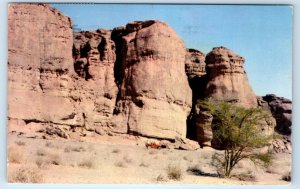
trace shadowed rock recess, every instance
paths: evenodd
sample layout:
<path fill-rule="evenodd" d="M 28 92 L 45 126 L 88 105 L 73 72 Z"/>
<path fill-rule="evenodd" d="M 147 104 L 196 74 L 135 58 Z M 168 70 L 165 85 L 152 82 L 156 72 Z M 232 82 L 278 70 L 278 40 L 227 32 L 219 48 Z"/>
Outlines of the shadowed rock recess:
<path fill-rule="evenodd" d="M 201 144 L 211 145 L 212 131 L 203 129 L 203 125 L 211 122 L 213 118 L 209 114 L 202 112 L 196 104 L 197 100 L 209 97 L 220 100 L 228 100 L 246 107 L 261 106 L 271 111 L 276 120 L 276 129 L 283 134 L 290 135 L 291 131 L 291 100 L 270 96 L 260 98 L 255 96 L 248 81 L 246 73 L 243 67 L 245 59 L 224 47 L 216 47 L 206 55 L 197 49 L 187 49 L 183 41 L 170 26 L 163 22 L 154 20 L 129 22 L 126 26 L 117 27 L 112 30 L 99 29 L 95 31 L 73 32 L 71 20 L 55 9 L 43 4 L 10 4 L 8 11 L 8 84 L 9 102 L 8 117 L 9 131 L 17 131 L 23 127 L 30 128 L 35 133 L 43 133 L 44 138 L 48 136 L 79 139 L 90 133 L 96 133 L 101 135 L 119 133 L 138 135 L 162 139 L 189 138 L 197 141 Z M 265 122 L 269 129 L 263 129 L 264 132 L 273 133 L 275 122 L 270 120 Z"/>

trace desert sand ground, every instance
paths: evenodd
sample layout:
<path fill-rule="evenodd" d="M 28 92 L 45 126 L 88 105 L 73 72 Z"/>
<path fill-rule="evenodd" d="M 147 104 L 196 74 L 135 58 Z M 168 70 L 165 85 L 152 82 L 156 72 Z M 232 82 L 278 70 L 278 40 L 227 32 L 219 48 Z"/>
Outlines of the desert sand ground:
<path fill-rule="evenodd" d="M 234 177 L 227 179 L 217 177 L 215 169 L 211 164 L 211 157 L 217 150 L 207 147 L 194 151 L 179 150 L 173 149 L 147 149 L 144 144 L 144 139 L 132 137 L 124 137 L 106 136 L 96 141 L 91 140 L 82 142 L 59 139 L 51 140 L 27 138 L 13 134 L 9 134 L 8 145 L 8 182 L 15 182 L 61 183 L 112 183 L 116 184 L 120 183 L 125 184 L 129 183 L 144 184 L 223 184 L 246 185 L 250 184 L 269 185 L 283 185 L 291 183 L 282 180 L 282 176 L 288 173 L 291 168 L 291 154 L 282 153 L 274 155 L 274 160 L 271 166 L 267 168 L 262 168 L 254 165 L 248 161 L 243 161 L 238 164 L 236 174 L 241 176 Z M 172 169 L 175 175 L 181 174 L 178 180 L 169 175 Z M 188 171 L 192 168 L 195 171 Z"/>

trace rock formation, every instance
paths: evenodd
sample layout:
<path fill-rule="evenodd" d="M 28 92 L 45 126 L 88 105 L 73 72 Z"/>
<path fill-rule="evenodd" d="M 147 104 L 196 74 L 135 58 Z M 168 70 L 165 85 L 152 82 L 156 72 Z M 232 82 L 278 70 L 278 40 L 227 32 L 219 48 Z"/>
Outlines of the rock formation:
<path fill-rule="evenodd" d="M 205 95 L 206 98 L 210 97 L 215 99 L 222 100 L 227 100 L 234 101 L 243 106 L 248 107 L 252 107 L 257 105 L 256 97 L 249 84 L 246 73 L 243 67 L 244 62 L 244 58 L 236 54 L 232 51 L 224 47 L 215 47 L 211 52 L 207 54 L 205 62 L 206 62 L 206 70 L 208 78 L 208 81 L 206 86 Z"/>
<path fill-rule="evenodd" d="M 220 100 L 230 100 L 246 107 L 262 106 L 270 110 L 276 119 L 278 132 L 289 135 L 291 131 L 291 101 L 286 99 L 268 95 L 257 100 L 248 82 L 247 76 L 243 67 L 244 59 L 227 48 L 221 47 L 214 48 L 206 57 L 204 53 L 194 49 L 186 49 L 184 43 L 171 27 L 164 22 L 151 20 L 142 22 L 138 21 L 110 30 L 99 29 L 94 31 L 73 32 L 71 20 L 56 10 L 44 4 L 9 4 L 8 15 L 8 84 L 9 108 L 8 112 L 9 132 L 26 128 L 39 133 L 66 138 L 76 138 L 85 136 L 89 133 L 105 134 L 122 133 L 179 141 L 184 145 L 180 148 L 197 149 L 197 145 L 185 138 L 192 139 L 209 146 L 213 136 L 212 130 L 205 130 L 203 126 L 211 123 L 213 118 L 201 110 L 196 104 L 197 100 L 209 97 Z M 266 133 L 272 133 L 274 124 L 271 120 L 266 120 L 266 128 L 261 128 Z"/>
<path fill-rule="evenodd" d="M 116 28 L 113 32 L 116 41 L 122 43 L 116 46 L 121 48 L 122 58 L 115 64 L 119 65 L 117 72 L 122 73 L 119 83 L 119 95 L 117 101 L 114 120 L 116 125 L 120 126 L 121 132 L 138 133 L 145 136 L 174 139 L 176 135 L 186 137 L 186 118 L 191 108 L 192 102 L 191 89 L 189 88 L 187 79 L 184 71 L 185 51 L 185 47 L 183 42 L 174 31 L 165 23 L 158 21 L 147 21 L 145 22 L 135 22 L 127 24 L 125 28 Z"/>
<path fill-rule="evenodd" d="M 206 74 L 205 65 L 206 67 L 205 60 L 205 54 L 198 50 L 194 49 L 187 49 L 187 51 L 185 59 L 185 70 L 189 80 L 193 79 L 195 76 L 200 77 Z"/>
<path fill-rule="evenodd" d="M 270 94 L 262 97 L 258 97 L 258 101 L 260 106 L 270 110 L 273 116 L 276 120 L 276 127 L 275 129 L 280 133 L 285 135 L 289 135 L 291 134 L 292 116 L 292 102 L 289 100 L 285 98 L 281 97 L 277 97 L 276 95 Z"/>
<path fill-rule="evenodd" d="M 99 30 L 95 31 L 85 31 L 77 33 L 74 33 L 74 44 L 73 49 L 74 65 L 74 69 L 79 78 L 75 81 L 76 87 L 71 94 L 71 98 L 76 99 L 77 103 L 77 107 L 81 110 L 84 115 L 85 121 L 85 127 L 89 130 L 105 130 L 112 126 L 111 120 L 115 106 L 118 90 L 114 76 L 114 65 L 116 60 L 115 49 L 115 43 L 110 39 L 111 31 L 107 30 Z"/>
<path fill-rule="evenodd" d="M 8 104 L 9 102 L 8 116 L 10 120 L 23 120 L 27 124 L 36 122 L 45 123 L 51 123 L 63 125 L 83 126 L 83 120 L 82 115 L 78 114 L 74 104 L 72 100 L 68 98 L 71 82 L 71 76 L 74 72 L 73 66 L 69 62 L 73 62 L 72 53 L 73 36 L 72 33 L 71 21 L 68 17 L 64 16 L 58 11 L 46 5 L 40 4 L 10 4 L 8 10 L 8 87 Z"/>

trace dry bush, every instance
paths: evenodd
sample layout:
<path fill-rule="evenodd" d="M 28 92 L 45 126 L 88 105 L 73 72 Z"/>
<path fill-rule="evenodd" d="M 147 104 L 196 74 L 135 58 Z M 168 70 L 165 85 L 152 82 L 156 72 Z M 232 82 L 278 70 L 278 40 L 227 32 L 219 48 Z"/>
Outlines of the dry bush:
<path fill-rule="evenodd" d="M 138 165 L 141 167 L 149 167 L 149 164 L 147 164 L 143 162 L 142 162 Z"/>
<path fill-rule="evenodd" d="M 232 176 L 242 181 L 253 181 L 251 182 L 256 181 L 256 177 L 250 172 L 246 173 L 242 173 L 235 175 Z"/>
<path fill-rule="evenodd" d="M 59 146 L 58 145 L 54 145 L 52 142 L 48 141 L 49 142 L 46 142 L 45 146 L 49 148 L 54 148 L 59 149 Z"/>
<path fill-rule="evenodd" d="M 11 175 L 10 174 L 8 179 L 10 183 L 42 183 L 43 181 L 43 177 L 39 171 L 31 168 L 27 168 L 21 167 Z"/>
<path fill-rule="evenodd" d="M 126 155 L 123 157 L 123 160 L 127 163 L 132 163 L 133 161 L 134 160 Z"/>
<path fill-rule="evenodd" d="M 25 146 L 27 144 L 25 142 L 21 141 L 15 141 L 15 145 L 16 144 L 19 146 Z"/>
<path fill-rule="evenodd" d="M 191 157 L 187 156 L 183 156 L 183 158 L 185 161 L 192 162 L 193 160 Z"/>
<path fill-rule="evenodd" d="M 72 152 L 70 151 L 77 152 L 84 152 L 87 150 L 83 147 L 81 146 L 77 147 L 79 146 L 68 146 L 66 147 L 65 147 L 64 151 L 67 152 Z"/>
<path fill-rule="evenodd" d="M 112 153 L 119 153 L 120 151 L 120 149 L 113 149 Z"/>
<path fill-rule="evenodd" d="M 23 159 L 23 154 L 16 149 L 14 148 L 9 148 L 8 151 L 8 159 L 10 163 L 14 163 L 19 164 L 23 161 L 24 157 Z"/>
<path fill-rule="evenodd" d="M 43 159 L 41 158 L 37 158 L 35 162 L 35 163 L 39 169 L 46 167 L 45 166 L 49 164 L 49 162 L 47 162 Z"/>
<path fill-rule="evenodd" d="M 175 180 L 179 180 L 181 179 L 183 175 L 181 167 L 179 164 L 169 164 L 167 168 L 167 174 L 169 178 Z"/>
<path fill-rule="evenodd" d="M 83 162 L 78 163 L 78 165 L 79 167 L 88 168 L 90 169 L 95 167 L 95 164 L 93 160 L 92 159 L 89 159 L 85 160 L 81 161 Z"/>
<path fill-rule="evenodd" d="M 164 175 L 160 174 L 159 174 L 156 179 L 157 182 L 166 182 L 168 180 Z"/>
<path fill-rule="evenodd" d="M 121 167 L 123 168 L 127 167 L 125 163 L 126 162 L 121 161 L 117 161 L 117 163 L 116 161 L 114 165 L 117 167 Z"/>
<path fill-rule="evenodd" d="M 56 165 L 61 165 L 62 161 L 60 156 L 57 154 L 52 154 L 49 156 L 49 160 L 51 164 Z"/>
<path fill-rule="evenodd" d="M 47 152 L 43 149 L 38 149 L 36 152 L 37 155 L 40 156 L 46 156 Z"/>
<path fill-rule="evenodd" d="M 289 182 L 291 181 L 291 172 L 289 172 L 287 173 L 282 176 L 282 180 Z"/>

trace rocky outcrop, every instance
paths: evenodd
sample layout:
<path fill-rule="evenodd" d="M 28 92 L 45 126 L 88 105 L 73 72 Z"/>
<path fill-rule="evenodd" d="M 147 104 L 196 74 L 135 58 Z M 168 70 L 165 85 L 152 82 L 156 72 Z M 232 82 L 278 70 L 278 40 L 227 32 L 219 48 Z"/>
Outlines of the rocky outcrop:
<path fill-rule="evenodd" d="M 118 43 L 117 48 L 121 48 L 119 52 L 123 57 L 116 61 L 117 68 L 117 72 L 122 74 L 119 78 L 119 93 L 116 105 L 114 121 L 119 128 L 115 128 L 120 132 L 138 133 L 145 136 L 174 139 L 177 135 L 182 137 L 186 137 L 186 118 L 191 108 L 192 102 L 192 96 L 184 70 L 185 55 L 186 53 L 184 43 L 173 30 L 166 24 L 160 21 L 148 21 L 144 22 L 135 22 L 127 24 L 125 28 L 117 28 L 113 31 L 114 39 Z"/>
<path fill-rule="evenodd" d="M 83 117 L 77 111 L 72 100 L 68 97 L 72 83 L 71 77 L 74 72 L 73 66 L 72 49 L 73 40 L 71 22 L 69 18 L 63 15 L 58 11 L 46 5 L 40 4 L 21 4 L 10 4 L 8 10 L 8 92 L 8 101 L 9 105 L 8 114 L 9 119 L 16 119 L 27 120 L 28 123 L 32 121 L 36 122 L 53 123 L 61 125 L 83 126 Z"/>
<path fill-rule="evenodd" d="M 235 102 L 245 107 L 252 107 L 257 105 L 256 97 L 248 81 L 246 73 L 244 69 L 243 65 L 245 61 L 244 58 L 236 54 L 232 51 L 224 47 L 216 47 L 209 53 L 207 55 L 205 60 L 206 64 L 207 79 L 207 83 L 205 91 L 205 97 L 208 98 L 210 97 L 214 99 L 221 100 L 228 100 L 232 102 Z"/>
<path fill-rule="evenodd" d="M 183 42 L 167 24 L 157 21 L 134 22 L 122 27 L 116 28 L 112 31 L 108 30 L 85 31 L 73 34 L 70 19 L 51 7 L 41 4 L 10 4 L 9 10 L 9 120 L 13 123 L 23 123 L 18 125 L 37 123 L 49 129 L 38 129 L 42 132 L 61 135 L 61 132 L 47 132 L 62 130 L 65 137 L 69 137 L 68 133 L 75 132 L 77 127 L 81 127 L 89 131 L 95 131 L 102 134 L 110 132 L 127 133 L 134 133 L 146 136 L 172 139 L 176 136 L 186 137 L 186 119 L 191 107 L 191 92 L 184 70 L 186 50 Z"/>
<path fill-rule="evenodd" d="M 200 77 L 206 74 L 205 67 L 206 66 L 205 61 L 205 54 L 198 50 L 194 49 L 187 49 L 187 51 L 185 59 L 185 70 L 189 80 L 193 79 L 195 76 Z"/>
<path fill-rule="evenodd" d="M 276 127 L 275 129 L 280 133 L 286 135 L 290 135 L 291 133 L 292 119 L 292 102 L 289 100 L 285 98 L 281 97 L 277 97 L 276 95 L 270 94 L 262 97 L 258 97 L 258 99 L 259 105 L 265 108 L 270 110 L 273 116 L 276 120 Z"/>
<path fill-rule="evenodd" d="M 125 133 L 157 138 L 170 139 L 176 143 L 177 148 L 188 149 L 196 149 L 200 147 L 185 137 L 198 141 L 203 145 L 210 145 L 213 138 L 213 131 L 206 126 L 212 123 L 213 117 L 206 113 L 201 111 L 197 105 L 197 100 L 210 97 L 219 100 L 228 100 L 239 104 L 245 107 L 261 106 L 271 111 L 277 122 L 277 131 L 286 134 L 290 134 L 291 121 L 291 102 L 286 99 L 268 95 L 257 100 L 248 82 L 247 76 L 243 67 L 244 59 L 227 48 L 221 47 L 214 48 L 207 56 L 198 50 L 186 48 L 183 42 L 173 29 L 164 22 L 151 20 L 142 22 L 138 21 L 110 30 L 99 29 L 94 31 L 73 32 L 70 19 L 51 7 L 43 4 L 9 4 L 8 15 L 8 31 L 9 35 L 8 46 L 8 61 L 9 109 L 8 113 L 9 131 L 14 126 L 19 126 L 19 131 L 32 130 L 38 133 L 65 138 L 78 138 L 86 136 L 88 132 L 100 135 L 116 133 Z M 265 127 L 261 131 L 267 134 L 273 134 L 274 121 L 265 119 Z M 29 135 L 35 137 L 39 135 Z"/>
<path fill-rule="evenodd" d="M 114 73 L 114 65 L 116 60 L 115 47 L 115 43 L 111 39 L 111 30 L 97 30 L 95 31 L 85 31 L 77 33 L 74 33 L 74 44 L 73 48 L 74 68 L 78 78 L 75 83 L 76 87 L 71 94 L 71 98 L 76 99 L 78 108 L 83 112 L 85 121 L 85 127 L 91 130 L 96 130 L 100 132 L 100 130 L 106 130 L 112 126 L 111 120 L 115 106 L 118 88 L 115 82 Z"/>

